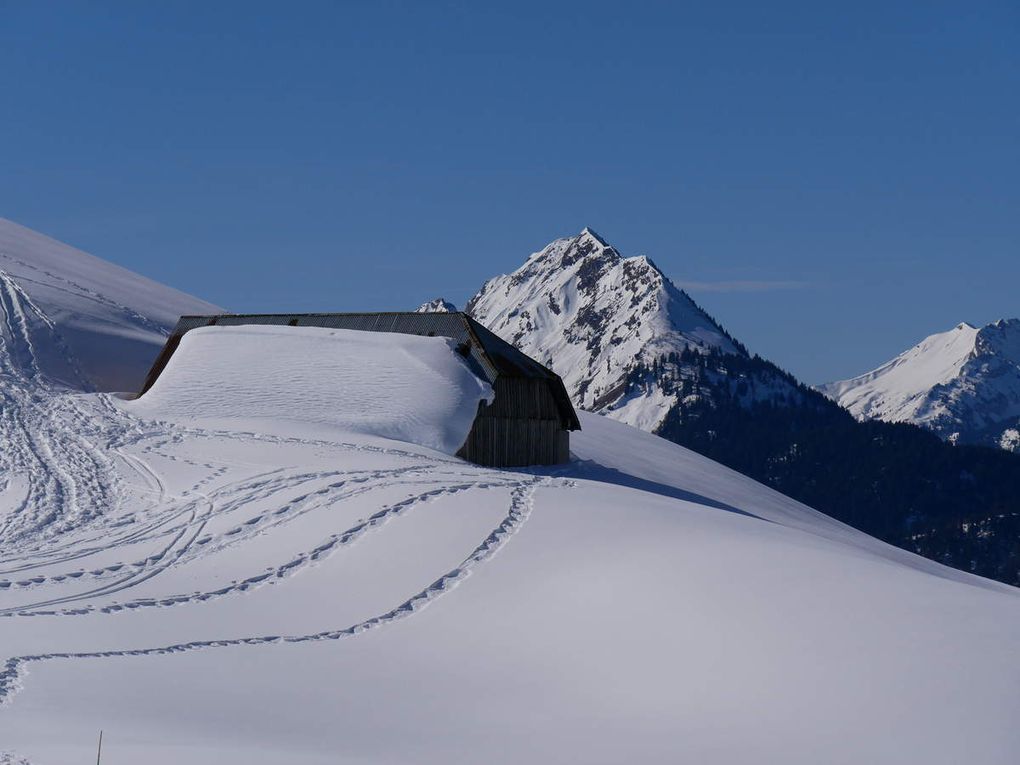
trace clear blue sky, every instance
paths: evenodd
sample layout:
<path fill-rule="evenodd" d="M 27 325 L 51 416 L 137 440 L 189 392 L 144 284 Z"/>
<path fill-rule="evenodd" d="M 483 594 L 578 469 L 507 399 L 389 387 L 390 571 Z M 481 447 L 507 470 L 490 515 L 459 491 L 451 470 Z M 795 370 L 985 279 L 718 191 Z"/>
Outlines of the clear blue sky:
<path fill-rule="evenodd" d="M 1020 313 L 1020 3 L 1005 2 L 823 3 L 456 3 L 0 2 L 0 214 L 233 310 L 401 309 L 440 294 L 461 304 L 489 276 L 511 270 L 548 241 L 592 226 L 626 254 L 647 254 L 679 282 L 702 283 L 692 295 L 749 346 L 812 383 L 865 371 L 933 331 Z"/>

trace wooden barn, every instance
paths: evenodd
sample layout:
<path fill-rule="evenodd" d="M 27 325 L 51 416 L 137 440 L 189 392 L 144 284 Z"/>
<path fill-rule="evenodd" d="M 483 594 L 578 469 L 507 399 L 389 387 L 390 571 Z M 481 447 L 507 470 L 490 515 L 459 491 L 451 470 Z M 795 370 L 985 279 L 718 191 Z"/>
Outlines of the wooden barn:
<path fill-rule="evenodd" d="M 569 460 L 569 433 L 581 427 L 562 381 L 558 375 L 497 336 L 464 313 L 408 313 L 233 314 L 181 317 L 149 373 L 139 395 L 143 394 L 154 384 L 178 346 L 184 334 L 196 327 L 250 325 L 305 326 L 447 337 L 452 339 L 478 375 L 489 382 L 496 394 L 492 404 L 481 404 L 468 438 L 457 454 L 467 460 L 484 466 L 503 467 L 558 464 Z"/>

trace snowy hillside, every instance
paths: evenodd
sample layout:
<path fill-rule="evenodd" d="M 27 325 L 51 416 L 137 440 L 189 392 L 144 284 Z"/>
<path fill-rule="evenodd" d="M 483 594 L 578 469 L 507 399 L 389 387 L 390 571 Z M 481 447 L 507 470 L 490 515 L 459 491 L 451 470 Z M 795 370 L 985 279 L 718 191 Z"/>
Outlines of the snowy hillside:
<path fill-rule="evenodd" d="M 979 329 L 963 322 L 949 331 L 927 337 L 917 345 L 871 372 L 852 379 L 820 386 L 820 390 L 862 419 L 879 419 L 891 422 L 911 422 L 928 428 L 947 440 L 988 444 L 1014 450 L 1020 445 L 1020 319 L 999 320 Z"/>
<path fill-rule="evenodd" d="M 647 430 L 654 430 L 678 399 L 676 392 L 657 385 L 653 390 L 638 389 L 632 384 L 634 371 L 669 354 L 691 349 L 745 355 L 744 350 L 646 257 L 625 257 L 587 227 L 578 236 L 556 240 L 531 256 L 523 266 L 512 273 L 490 279 L 466 306 L 465 311 L 508 341 L 552 367 L 562 377 L 576 404 L 584 409 L 605 413 L 619 420 Z"/>
<path fill-rule="evenodd" d="M 319 330 L 282 336 L 288 330 L 208 328 L 180 348 L 160 385 L 133 403 L 105 395 L 40 391 L 29 404 L 6 409 L 0 426 L 10 454 L 0 493 L 0 702 L 0 761 L 55 765 L 92 761 L 98 729 L 105 729 L 103 765 L 326 763 L 781 763 L 1012 764 L 1020 742 L 1014 711 L 1020 706 L 1020 591 L 947 568 L 887 546 L 687 450 L 623 424 L 584 412 L 572 464 L 539 472 L 478 468 L 425 445 L 435 417 L 431 396 L 406 396 L 397 409 L 402 441 L 384 438 L 393 421 L 368 422 L 357 413 L 389 408 L 425 366 L 451 421 L 472 408 L 483 392 L 448 345 L 435 338 L 400 339 Z M 380 385 L 334 386 L 313 367 L 280 362 L 291 340 L 319 345 L 337 375 L 371 368 Z M 211 391 L 209 375 L 233 387 Z"/>
<path fill-rule="evenodd" d="M 0 219 L 0 305 L 4 318 L 0 329 L 1 355 L 29 376 L 44 375 L 56 384 L 80 389 L 137 390 L 168 332 L 182 313 L 221 313 L 222 309 L 118 267 L 5 219 Z"/>

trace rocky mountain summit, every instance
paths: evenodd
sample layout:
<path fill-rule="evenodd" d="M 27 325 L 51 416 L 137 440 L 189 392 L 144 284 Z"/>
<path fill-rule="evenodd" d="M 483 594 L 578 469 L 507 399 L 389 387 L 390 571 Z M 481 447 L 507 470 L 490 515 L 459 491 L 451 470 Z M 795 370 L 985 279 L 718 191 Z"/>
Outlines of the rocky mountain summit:
<path fill-rule="evenodd" d="M 700 395 L 695 357 L 726 356 L 747 360 L 749 352 L 645 256 L 627 257 L 588 227 L 580 235 L 556 240 L 534 254 L 516 271 L 490 279 L 465 307 L 466 312 L 533 357 L 538 358 L 560 374 L 577 405 L 652 432 L 659 428 L 673 409 L 682 406 L 685 396 Z M 745 378 L 742 395 L 752 398 L 792 392 L 790 386 L 773 378 L 764 386 Z"/>

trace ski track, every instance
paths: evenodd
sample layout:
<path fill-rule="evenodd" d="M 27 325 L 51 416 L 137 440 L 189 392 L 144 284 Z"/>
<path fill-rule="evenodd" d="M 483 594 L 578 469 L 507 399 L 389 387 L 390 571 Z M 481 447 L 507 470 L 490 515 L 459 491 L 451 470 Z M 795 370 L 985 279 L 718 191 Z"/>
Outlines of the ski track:
<path fill-rule="evenodd" d="M 533 497 L 536 486 L 556 480 L 542 477 L 529 477 L 521 481 L 513 491 L 509 510 L 500 524 L 458 565 L 417 593 L 397 606 L 381 614 L 342 628 L 300 635 L 275 635 L 191 641 L 150 648 L 85 652 L 58 652 L 14 657 L 7 660 L 0 674 L 0 705 L 8 703 L 16 691 L 20 690 L 29 664 L 54 659 L 88 659 L 163 655 L 215 648 L 340 640 L 402 620 L 422 610 L 436 600 L 449 592 L 470 575 L 475 568 L 495 555 L 519 529 L 534 508 Z"/>
<path fill-rule="evenodd" d="M 50 289 L 56 289 L 75 297 L 83 297 L 96 303 L 112 308 L 135 324 L 165 337 L 169 333 L 163 325 L 108 297 L 37 265 L 4 253 L 7 260 L 12 263 L 40 274 L 46 279 L 36 279 L 23 275 L 18 277 L 20 281 L 44 285 Z"/>
<path fill-rule="evenodd" d="M 410 617 L 450 591 L 499 550 L 518 531 L 531 512 L 537 487 L 573 485 L 565 479 L 481 468 L 453 458 L 384 446 L 199 428 L 135 419 L 104 394 L 78 394 L 48 383 L 38 364 L 29 325 L 34 307 L 8 277 L 0 271 L 0 441 L 0 492 L 20 491 L 25 495 L 0 507 L 0 619 L 52 619 L 55 630 L 63 618 L 185 607 L 219 598 L 238 597 L 284 581 L 338 554 L 368 535 L 380 533 L 390 522 L 425 505 L 458 495 L 495 491 L 509 491 L 509 506 L 503 519 L 464 559 L 452 562 L 448 572 L 396 605 L 368 619 L 321 632 L 198 639 L 163 646 L 78 652 L 71 650 L 14 656 L 0 662 L 0 706 L 11 703 L 30 666 L 43 661 L 161 655 L 216 648 L 340 640 Z M 277 561 L 236 579 L 186 593 L 138 594 L 135 589 L 167 572 L 214 557 L 311 513 L 342 520 L 344 505 L 356 499 L 359 518 L 336 521 L 338 529 Z M 389 457 L 388 466 L 320 470 L 244 462 L 234 451 L 268 444 L 326 450 L 331 461 L 344 454 Z M 182 465 L 196 478 L 177 490 L 159 465 Z M 11 753 L 0 752 L 0 765 L 24 762 Z M 224 460 L 194 458 L 196 453 L 225 454 Z"/>

